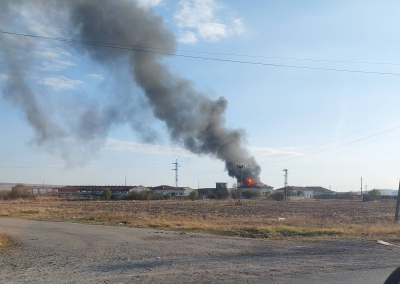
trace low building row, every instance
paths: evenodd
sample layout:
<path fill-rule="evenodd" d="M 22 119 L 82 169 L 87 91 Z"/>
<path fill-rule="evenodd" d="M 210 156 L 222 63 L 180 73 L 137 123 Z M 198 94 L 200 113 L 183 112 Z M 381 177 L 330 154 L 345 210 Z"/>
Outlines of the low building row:
<path fill-rule="evenodd" d="M 164 185 L 153 187 L 146 187 L 141 185 L 137 186 L 108 186 L 67 186 L 56 188 L 55 187 L 55 191 L 58 195 L 62 195 L 67 197 L 78 196 L 85 198 L 91 199 L 95 199 L 101 197 L 105 189 L 109 189 L 112 193 L 112 199 L 120 199 L 124 196 L 128 195 L 132 192 L 136 191 L 137 192 L 148 191 L 152 190 L 159 194 L 174 197 L 183 197 L 188 196 L 193 189 L 189 187 L 175 187 Z"/>

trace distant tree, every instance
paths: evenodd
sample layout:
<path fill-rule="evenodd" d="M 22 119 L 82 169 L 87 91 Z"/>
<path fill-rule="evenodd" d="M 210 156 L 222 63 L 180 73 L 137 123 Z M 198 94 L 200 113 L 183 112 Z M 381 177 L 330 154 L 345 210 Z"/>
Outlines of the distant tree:
<path fill-rule="evenodd" d="M 272 200 L 279 201 L 283 201 L 285 198 L 285 194 L 281 192 L 277 192 L 279 191 L 273 193 L 269 196 Z"/>
<path fill-rule="evenodd" d="M 253 189 L 246 189 L 248 190 L 244 190 L 242 193 L 243 198 L 249 199 L 253 198 L 257 198 L 261 196 L 260 192 Z"/>
<path fill-rule="evenodd" d="M 17 185 L 13 187 L 11 191 L 7 192 L 7 196 L 9 199 L 26 198 L 30 196 L 31 194 L 31 189 L 23 184 L 22 183 L 18 183 Z"/>
<path fill-rule="evenodd" d="M 151 190 L 143 191 L 139 192 L 135 190 L 133 191 L 132 191 L 127 195 L 121 197 L 121 199 L 126 200 L 150 200 L 163 199 L 167 199 L 170 197 L 167 195 L 157 194 L 155 191 Z"/>
<path fill-rule="evenodd" d="M 144 191 L 140 192 L 141 196 L 142 196 L 142 200 L 153 200 L 158 199 L 159 195 L 154 191 L 152 190 L 146 190 L 148 191 Z"/>
<path fill-rule="evenodd" d="M 304 192 L 302 191 L 298 191 L 297 194 L 297 196 L 304 196 Z"/>
<path fill-rule="evenodd" d="M 104 200 L 110 200 L 112 195 L 112 191 L 108 188 L 106 188 L 105 190 L 104 188 L 102 195 Z"/>
<path fill-rule="evenodd" d="M 297 195 L 296 192 L 295 194 L 293 190 L 289 190 L 286 192 L 286 196 L 296 196 Z"/>
<path fill-rule="evenodd" d="M 192 201 L 196 200 L 198 197 L 198 191 L 196 190 L 194 190 L 190 192 L 189 196 Z"/>
<path fill-rule="evenodd" d="M 8 192 L 7 197 L 10 199 L 17 199 L 21 197 L 21 192 L 19 188 L 13 188 L 12 190 Z"/>
<path fill-rule="evenodd" d="M 121 197 L 121 199 L 126 200 L 140 200 L 140 193 L 138 191 L 134 190 L 132 191 L 127 195 Z"/>
<path fill-rule="evenodd" d="M 231 189 L 230 192 L 232 199 L 238 199 L 239 197 L 239 193 L 237 189 Z"/>
<path fill-rule="evenodd" d="M 380 197 L 381 193 L 378 189 L 374 189 L 370 191 L 369 190 L 368 194 L 372 199 L 373 200 L 378 199 Z"/>

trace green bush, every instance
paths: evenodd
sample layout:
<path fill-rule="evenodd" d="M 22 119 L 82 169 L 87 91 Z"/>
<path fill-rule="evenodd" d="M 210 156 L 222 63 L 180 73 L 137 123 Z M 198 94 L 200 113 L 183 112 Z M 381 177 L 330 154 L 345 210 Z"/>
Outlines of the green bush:
<path fill-rule="evenodd" d="M 381 193 L 378 189 L 374 189 L 370 191 L 369 190 L 368 195 L 375 199 L 379 197 L 381 194 Z"/>
<path fill-rule="evenodd" d="M 257 191 L 252 189 L 247 189 L 242 192 L 242 197 L 247 199 L 256 198 L 260 197 L 261 196 L 260 192 Z"/>
<path fill-rule="evenodd" d="M 196 190 L 194 190 L 190 192 L 189 196 L 192 201 L 196 200 L 198 197 L 198 191 Z"/>
<path fill-rule="evenodd" d="M 273 200 L 278 201 L 283 201 L 285 198 L 285 194 L 281 192 L 276 192 L 272 193 L 269 197 Z"/>
<path fill-rule="evenodd" d="M 105 190 L 104 188 L 102 195 L 104 200 L 110 200 L 112 195 L 112 191 L 108 188 L 106 188 Z"/>
<path fill-rule="evenodd" d="M 13 189 L 7 193 L 7 198 L 10 199 L 27 198 L 31 196 L 31 189 L 25 186 L 24 184 L 18 183 L 15 187 L 11 188 Z"/>

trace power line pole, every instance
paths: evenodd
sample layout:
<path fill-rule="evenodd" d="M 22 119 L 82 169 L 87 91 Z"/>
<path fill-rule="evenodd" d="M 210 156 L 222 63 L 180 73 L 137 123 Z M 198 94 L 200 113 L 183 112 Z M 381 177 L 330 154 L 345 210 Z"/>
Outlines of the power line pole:
<path fill-rule="evenodd" d="M 362 186 L 362 176 L 361 179 L 361 188 L 360 186 L 361 194 L 362 197 L 363 193 L 362 189 L 363 191 Z"/>
<path fill-rule="evenodd" d="M 284 177 L 285 177 L 284 182 L 285 194 L 287 194 L 288 180 L 288 170 L 286 169 L 282 170 L 285 172 Z"/>
<path fill-rule="evenodd" d="M 399 186 L 397 198 L 396 208 L 395 215 L 395 222 L 398 222 L 399 209 L 400 205 L 400 180 L 399 182 Z"/>
<path fill-rule="evenodd" d="M 178 163 L 177 158 L 175 163 L 173 163 L 175 166 L 175 168 L 171 170 L 175 171 L 175 188 L 177 188 L 179 184 L 178 177 L 178 167 L 180 167 L 180 165 Z"/>
<path fill-rule="evenodd" d="M 239 183 L 238 198 L 236 202 L 237 204 L 241 204 L 242 202 L 242 170 L 244 166 L 245 165 L 237 165 L 237 167 L 239 170 Z"/>

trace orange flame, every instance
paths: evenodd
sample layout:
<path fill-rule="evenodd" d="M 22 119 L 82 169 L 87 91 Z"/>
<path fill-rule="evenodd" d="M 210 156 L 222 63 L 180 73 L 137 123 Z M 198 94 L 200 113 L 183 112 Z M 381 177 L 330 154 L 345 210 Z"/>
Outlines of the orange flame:
<path fill-rule="evenodd" d="M 247 185 L 251 185 L 255 182 L 250 178 L 246 178 L 246 183 Z"/>

